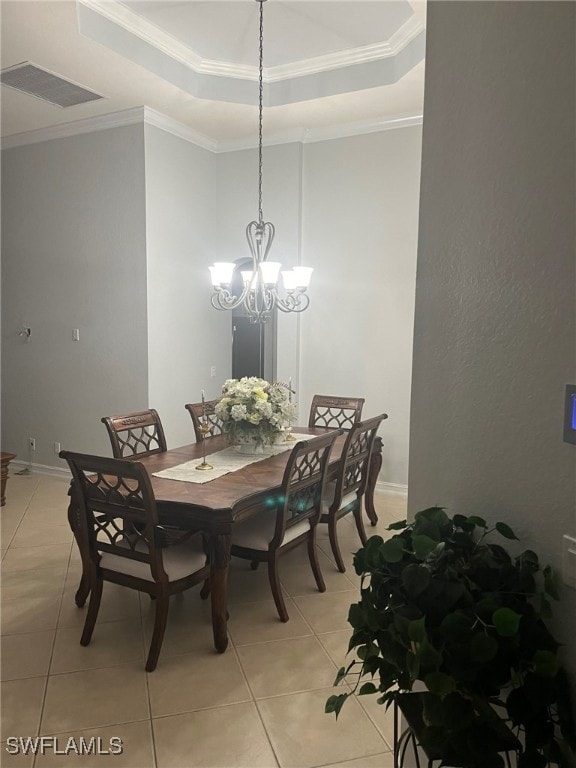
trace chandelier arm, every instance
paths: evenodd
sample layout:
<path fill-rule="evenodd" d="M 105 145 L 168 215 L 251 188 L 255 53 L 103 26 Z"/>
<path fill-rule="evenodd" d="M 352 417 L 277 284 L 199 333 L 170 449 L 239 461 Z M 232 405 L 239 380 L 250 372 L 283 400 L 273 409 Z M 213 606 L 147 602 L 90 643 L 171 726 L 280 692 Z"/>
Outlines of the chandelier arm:
<path fill-rule="evenodd" d="M 243 304 L 249 291 L 248 287 L 245 287 L 240 296 L 236 297 L 230 293 L 228 289 L 220 287 L 215 287 L 211 299 L 212 306 L 216 309 L 226 310 L 224 309 L 232 310 Z"/>
<path fill-rule="evenodd" d="M 289 313 L 293 312 L 298 313 L 305 311 L 308 307 L 310 302 L 310 297 L 305 293 L 300 293 L 296 294 L 290 294 L 284 299 L 277 297 L 276 305 L 281 312 Z"/>

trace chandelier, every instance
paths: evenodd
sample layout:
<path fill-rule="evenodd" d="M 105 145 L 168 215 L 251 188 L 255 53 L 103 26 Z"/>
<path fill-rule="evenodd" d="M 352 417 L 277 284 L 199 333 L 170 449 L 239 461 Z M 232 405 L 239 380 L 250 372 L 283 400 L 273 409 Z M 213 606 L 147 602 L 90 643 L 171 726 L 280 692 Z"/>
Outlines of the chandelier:
<path fill-rule="evenodd" d="M 232 283 L 236 264 L 231 262 L 216 262 L 210 268 L 213 290 L 211 302 L 216 310 L 232 310 L 242 305 L 252 324 L 267 322 L 275 308 L 287 313 L 304 311 L 309 306 L 309 297 L 306 292 L 309 284 L 313 268 L 299 266 L 281 272 L 281 263 L 266 260 L 275 236 L 274 224 L 263 221 L 262 202 L 262 138 L 263 94 L 263 5 L 266 0 L 255 0 L 260 4 L 259 15 L 260 22 L 259 35 L 259 136 L 258 149 L 259 165 L 258 188 L 259 211 L 258 220 L 250 222 L 246 229 L 246 236 L 252 256 L 252 269 L 241 271 L 242 285 L 236 296 Z M 283 290 L 279 287 L 280 273 L 282 278 Z"/>

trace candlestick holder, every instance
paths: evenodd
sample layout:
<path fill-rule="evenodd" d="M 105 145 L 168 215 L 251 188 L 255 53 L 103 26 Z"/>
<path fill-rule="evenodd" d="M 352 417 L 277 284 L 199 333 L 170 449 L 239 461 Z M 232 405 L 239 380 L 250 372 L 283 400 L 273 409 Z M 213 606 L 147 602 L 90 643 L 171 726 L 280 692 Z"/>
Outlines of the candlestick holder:
<path fill-rule="evenodd" d="M 287 429 L 287 433 L 285 438 L 285 442 L 292 442 L 296 441 L 296 439 L 292 433 L 292 429 L 291 425 L 288 425 Z"/>
<path fill-rule="evenodd" d="M 212 425 L 206 420 L 199 423 L 199 430 L 202 435 L 203 457 L 203 461 L 198 465 L 194 468 L 197 470 L 205 471 L 213 469 L 213 465 L 206 462 L 206 458 L 205 439 L 209 436 L 212 431 Z"/>

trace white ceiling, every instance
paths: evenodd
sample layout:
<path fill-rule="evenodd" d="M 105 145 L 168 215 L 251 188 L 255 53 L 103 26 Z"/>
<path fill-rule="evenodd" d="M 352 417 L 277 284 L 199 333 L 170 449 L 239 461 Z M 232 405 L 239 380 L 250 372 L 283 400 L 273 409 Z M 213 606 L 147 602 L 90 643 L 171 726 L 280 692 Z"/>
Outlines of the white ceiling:
<path fill-rule="evenodd" d="M 4 138 L 144 106 L 206 139 L 206 144 L 230 148 L 256 142 L 257 125 L 258 3 L 253 0 L 100 0 L 1 0 L 1 69 L 27 61 L 104 96 L 98 101 L 63 109 L 3 85 L 1 89 L 2 134 Z M 268 0 L 264 6 L 264 141 L 289 140 L 302 135 L 343 135 L 376 129 L 391 121 L 410 121 L 422 114 L 424 69 L 425 4 L 417 0 Z"/>

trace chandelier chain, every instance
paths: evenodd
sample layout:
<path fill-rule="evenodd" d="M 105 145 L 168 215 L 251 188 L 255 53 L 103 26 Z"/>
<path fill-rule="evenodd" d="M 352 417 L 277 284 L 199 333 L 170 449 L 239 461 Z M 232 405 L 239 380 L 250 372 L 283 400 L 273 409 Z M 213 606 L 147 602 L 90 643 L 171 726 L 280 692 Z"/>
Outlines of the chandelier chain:
<path fill-rule="evenodd" d="M 259 4 L 259 50 L 258 153 L 258 221 L 251 221 L 246 228 L 246 237 L 252 257 L 252 271 L 245 270 L 241 272 L 243 286 L 239 292 L 233 278 L 239 265 L 232 262 L 224 262 L 216 263 L 210 268 L 213 288 L 211 300 L 212 306 L 218 310 L 233 310 L 241 307 L 252 323 L 266 323 L 276 310 L 287 313 L 300 313 L 308 308 L 310 300 L 306 292 L 310 280 L 311 268 L 301 266 L 282 272 L 285 296 L 281 294 L 277 285 L 281 266 L 278 262 L 268 262 L 267 258 L 275 236 L 275 226 L 270 222 L 265 222 L 263 216 L 263 42 L 264 35 L 263 25 L 263 5 L 266 0 L 256 0 Z"/>
<path fill-rule="evenodd" d="M 259 179 L 258 184 L 259 206 L 259 222 L 261 225 L 263 221 L 262 200 L 262 169 L 263 165 L 262 160 L 263 124 L 263 4 L 265 0 L 258 0 L 260 8 L 259 11 L 259 98 Z"/>

